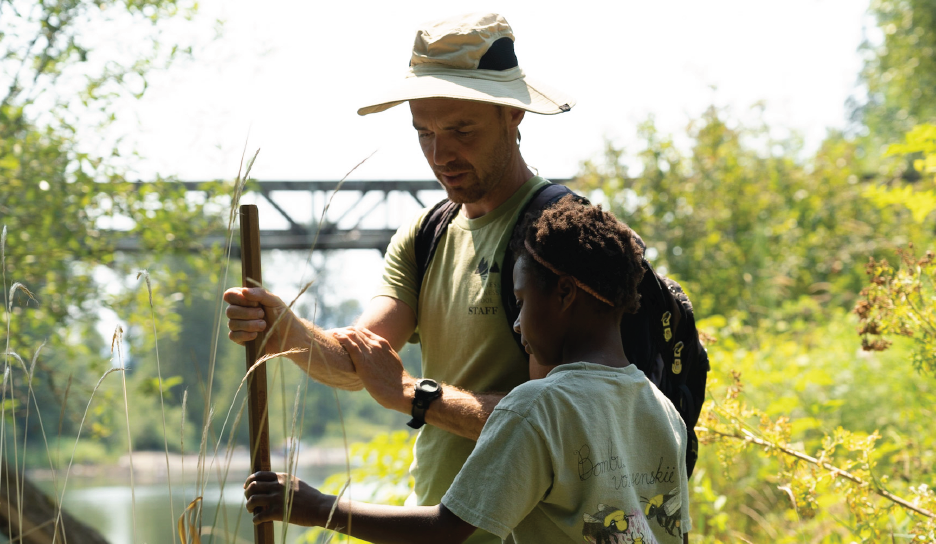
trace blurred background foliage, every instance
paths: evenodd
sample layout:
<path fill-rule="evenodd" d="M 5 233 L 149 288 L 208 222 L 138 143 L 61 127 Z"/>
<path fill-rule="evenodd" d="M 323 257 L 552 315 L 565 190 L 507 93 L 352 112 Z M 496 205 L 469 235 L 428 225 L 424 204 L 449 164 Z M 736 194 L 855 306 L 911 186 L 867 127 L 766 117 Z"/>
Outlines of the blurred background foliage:
<path fill-rule="evenodd" d="M 936 201 L 936 0 L 873 0 L 870 9 L 876 23 L 862 47 L 861 86 L 850 102 L 850 126 L 830 133 L 816 150 L 805 150 L 796 135 L 779 137 L 765 122 L 741 123 L 737 111 L 713 108 L 687 126 L 687 138 L 658 132 L 651 117 L 640 128 L 641 145 L 625 150 L 609 142 L 601 158 L 584 162 L 572 187 L 608 207 L 643 236 L 654 265 L 681 282 L 694 302 L 700 328 L 712 338 L 709 400 L 699 430 L 705 441 L 692 483 L 693 542 L 934 542 L 936 437 L 932 430 L 936 400 L 936 266 L 933 261 Z M 165 20 L 184 20 L 196 6 L 168 0 L 46 2 L 26 11 L 26 2 L 0 0 L 0 66 L 13 82 L 0 98 L 0 220 L 6 227 L 3 267 L 5 289 L 20 281 L 36 296 L 4 292 L 9 348 L 29 363 L 42 342 L 32 387 L 53 451 L 49 456 L 39 439 L 30 438 L 31 454 L 20 462 L 38 467 L 65 463 L 93 385 L 111 364 L 110 336 L 100 333 L 102 316 L 115 315 L 129 324 L 125 362 L 133 401 L 131 438 L 136 449 L 195 450 L 211 408 L 216 412 L 208 433 L 214 443 L 243 372 L 242 350 L 222 338 L 212 343 L 222 325 L 220 290 L 239 281 L 237 266 L 226 269 L 223 246 L 197 247 L 207 234 L 225 236 L 232 182 L 206 183 L 204 200 L 189 199 L 173 180 L 131 184 L 115 141 L 92 147 L 79 142 L 74 117 L 86 114 L 108 126 L 114 101 L 145 93 L 147 73 L 184 60 L 193 45 L 160 34 Z M 328 445 L 374 438 L 350 449 L 358 468 L 336 476 L 325 485 L 338 492 L 350 476 L 377 499 L 401 501 L 408 486 L 410 435 L 380 433 L 402 427 L 407 417 L 382 409 L 364 393 L 337 393 L 313 382 L 297 389 L 304 377 L 292 364 L 270 363 L 270 414 L 274 451 L 297 433 L 302 440 Z M 113 462 L 127 446 L 122 427 L 122 394 L 115 374 L 96 394 L 77 459 L 82 462 Z M 15 366 L 6 384 L 4 437 L 9 443 L 40 434 L 37 417 L 26 420 L 23 408 L 29 400 L 24 372 Z M 347 324 L 361 309 L 355 300 L 323 305 L 332 271 L 322 266 L 302 314 L 327 327 Z M 88 42 L 86 30 L 107 21 L 136 25 L 138 54 L 108 56 Z M 184 433 L 163 434 L 160 388 L 169 422 L 186 420 Z M 297 393 L 304 411 L 299 433 L 289 429 Z M 418 374 L 418 351 L 410 347 L 403 355 L 407 366 Z M 149 270 L 153 300 L 143 280 L 136 277 L 139 269 Z M 236 443 L 246 443 L 246 424 L 234 430 Z M 132 238 L 139 252 L 114 251 Z M 157 342 L 162 381 L 156 378 Z"/>

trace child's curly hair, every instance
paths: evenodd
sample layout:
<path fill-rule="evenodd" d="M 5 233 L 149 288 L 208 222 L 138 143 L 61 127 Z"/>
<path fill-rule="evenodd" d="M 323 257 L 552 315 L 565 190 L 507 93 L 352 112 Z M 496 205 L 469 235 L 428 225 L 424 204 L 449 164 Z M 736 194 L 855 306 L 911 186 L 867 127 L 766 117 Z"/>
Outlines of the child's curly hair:
<path fill-rule="evenodd" d="M 643 252 L 632 229 L 609 213 L 579 197 L 570 194 L 542 212 L 540 216 L 528 216 L 522 229 L 523 237 L 512 241 L 512 250 L 516 256 L 529 255 L 524 243 L 529 244 L 536 254 L 556 269 L 577 279 L 611 302 L 615 308 L 623 308 L 626 313 L 635 313 L 639 307 L 638 285 L 643 278 L 644 270 L 642 263 Z M 531 257 L 527 262 L 546 286 L 553 284 L 559 277 Z"/>

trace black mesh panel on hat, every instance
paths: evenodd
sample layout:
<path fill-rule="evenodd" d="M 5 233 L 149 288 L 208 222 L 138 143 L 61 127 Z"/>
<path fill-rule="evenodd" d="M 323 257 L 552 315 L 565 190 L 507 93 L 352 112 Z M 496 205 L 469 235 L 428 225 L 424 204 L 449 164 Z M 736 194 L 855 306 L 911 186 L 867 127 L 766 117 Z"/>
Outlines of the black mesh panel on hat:
<path fill-rule="evenodd" d="M 491 45 L 486 53 L 480 58 L 479 62 L 478 69 L 493 70 L 501 71 L 510 69 L 518 66 L 518 61 L 514 49 L 514 43 L 512 38 L 504 37 L 497 40 Z"/>

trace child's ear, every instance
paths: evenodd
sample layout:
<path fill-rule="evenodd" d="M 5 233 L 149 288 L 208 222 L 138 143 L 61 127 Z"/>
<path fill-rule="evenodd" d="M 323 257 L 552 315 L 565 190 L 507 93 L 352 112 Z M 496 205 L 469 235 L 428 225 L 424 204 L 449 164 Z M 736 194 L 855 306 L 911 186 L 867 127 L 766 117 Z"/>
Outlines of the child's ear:
<path fill-rule="evenodd" d="M 561 306 L 562 311 L 568 310 L 574 302 L 578 292 L 578 287 L 570 276 L 561 275 L 558 280 L 556 290 L 557 294 L 560 298 Z"/>

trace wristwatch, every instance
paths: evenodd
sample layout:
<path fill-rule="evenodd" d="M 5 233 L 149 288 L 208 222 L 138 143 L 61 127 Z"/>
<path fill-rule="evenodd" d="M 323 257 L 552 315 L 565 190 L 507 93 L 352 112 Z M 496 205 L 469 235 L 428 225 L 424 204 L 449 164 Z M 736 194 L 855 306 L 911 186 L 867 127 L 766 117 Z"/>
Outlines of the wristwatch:
<path fill-rule="evenodd" d="M 417 381 L 414 390 L 414 397 L 412 403 L 412 418 L 407 424 L 410 428 L 418 429 L 425 425 L 425 413 L 431 402 L 442 396 L 442 390 L 440 385 L 435 380 L 423 378 Z"/>

